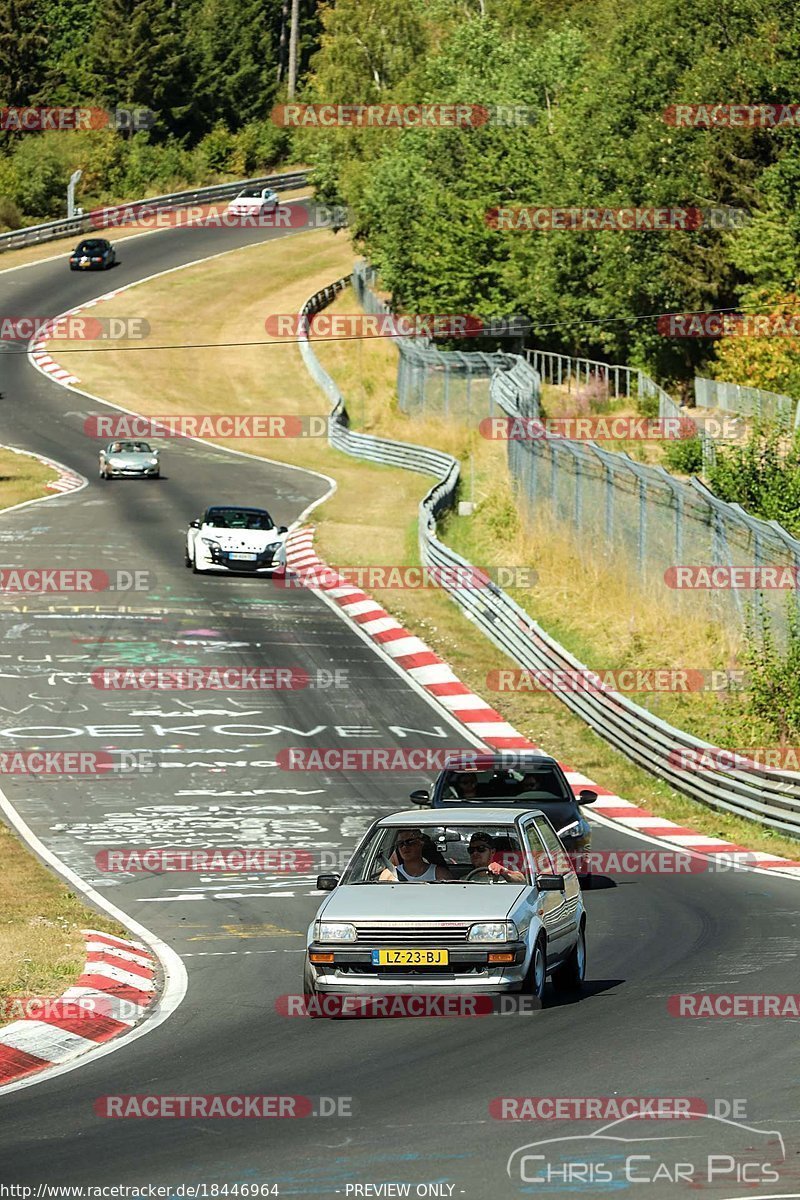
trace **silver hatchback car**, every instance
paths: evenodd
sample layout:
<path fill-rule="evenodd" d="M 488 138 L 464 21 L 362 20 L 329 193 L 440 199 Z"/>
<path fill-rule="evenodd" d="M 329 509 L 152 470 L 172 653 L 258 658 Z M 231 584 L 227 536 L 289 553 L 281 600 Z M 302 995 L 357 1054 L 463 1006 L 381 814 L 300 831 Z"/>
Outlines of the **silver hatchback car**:
<path fill-rule="evenodd" d="M 495 994 L 520 991 L 542 999 L 548 974 L 556 990 L 581 988 L 586 970 L 585 913 L 580 886 L 567 853 L 546 816 L 538 810 L 514 811 L 507 808 L 472 807 L 467 811 L 428 810 L 396 813 L 376 820 L 361 841 L 342 876 L 321 875 L 316 883 L 320 890 L 329 891 L 308 931 L 303 983 L 305 996 L 397 994 L 416 992 Z"/>

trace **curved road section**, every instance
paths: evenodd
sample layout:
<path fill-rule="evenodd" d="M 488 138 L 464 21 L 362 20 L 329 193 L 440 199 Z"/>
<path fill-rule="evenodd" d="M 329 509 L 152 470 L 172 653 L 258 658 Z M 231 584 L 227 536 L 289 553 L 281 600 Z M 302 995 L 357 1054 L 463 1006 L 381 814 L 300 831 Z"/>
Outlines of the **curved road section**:
<path fill-rule="evenodd" d="M 20 342 L 1 348 L 0 440 L 53 457 L 91 479 L 82 492 L 9 513 L 0 522 L 2 566 L 144 572 L 145 590 L 38 596 L 5 594 L 0 607 L 0 749 L 95 750 L 132 765 L 129 773 L 3 778 L 6 795 L 37 838 L 83 881 L 174 949 L 189 972 L 186 997 L 168 1019 L 131 1043 L 0 1097 L 0 1181 L 46 1196 L 57 1186 L 162 1188 L 162 1195 L 358 1196 L 508 1196 L 544 1194 L 675 1196 L 797 1195 L 796 1023 L 785 1018 L 679 1017 L 668 998 L 685 993 L 787 994 L 796 990 L 797 886 L 790 880 L 746 873 L 609 877 L 588 892 L 589 978 L 583 998 L 534 1013 L 462 1018 L 312 1020 L 289 1016 L 286 997 L 300 992 L 303 934 L 321 898 L 314 890 L 317 866 L 335 865 L 375 815 L 400 808 L 425 776 L 285 771 L 277 763 L 285 747 L 453 747 L 470 739 L 317 595 L 260 579 L 195 577 L 182 566 L 185 524 L 211 500 L 262 504 L 287 526 L 328 490 L 324 478 L 190 442 L 170 444 L 161 482 L 105 484 L 96 478 L 96 446 L 84 435 L 82 411 L 97 409 L 31 369 Z M 121 243 L 121 264 L 111 275 L 84 277 L 59 260 L 0 275 L 2 314 L 52 316 L 124 283 L 280 232 L 169 230 Z M 308 687 L 247 693 L 101 691 L 91 684 L 92 670 L 149 663 L 278 668 L 304 673 Z M 194 872 L 107 870 L 110 849 L 212 847 L 310 848 L 314 855 L 294 871 Z M 130 1115 L 129 1097 L 293 1097 L 237 1107 L 242 1116 L 195 1116 L 177 1101 L 165 1116 Z M 595 848 L 643 848 L 644 842 L 603 826 L 595 830 Z M 663 1099 L 657 1118 L 615 1121 L 640 1097 Z M 689 1110 L 695 1119 L 663 1119 L 664 1112 Z"/>

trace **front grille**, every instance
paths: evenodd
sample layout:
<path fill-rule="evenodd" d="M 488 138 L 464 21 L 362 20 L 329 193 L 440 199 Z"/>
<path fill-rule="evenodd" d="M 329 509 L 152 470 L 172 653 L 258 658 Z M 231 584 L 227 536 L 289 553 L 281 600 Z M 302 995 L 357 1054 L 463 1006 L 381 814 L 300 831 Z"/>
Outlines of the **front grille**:
<path fill-rule="evenodd" d="M 405 923 L 401 924 L 395 923 L 356 923 L 356 938 L 358 942 L 364 943 L 368 942 L 376 946 L 445 946 L 455 943 L 462 943 L 466 942 L 470 924 L 465 922 L 452 925 L 431 922 L 417 924 Z"/>

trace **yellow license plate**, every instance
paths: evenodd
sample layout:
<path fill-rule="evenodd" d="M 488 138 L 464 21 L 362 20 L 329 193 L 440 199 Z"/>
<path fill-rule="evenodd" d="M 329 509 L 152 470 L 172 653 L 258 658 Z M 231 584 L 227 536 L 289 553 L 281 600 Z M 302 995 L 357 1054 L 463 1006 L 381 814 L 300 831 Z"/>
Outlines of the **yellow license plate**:
<path fill-rule="evenodd" d="M 372 964 L 380 966 L 396 965 L 407 966 L 434 966 L 449 965 L 449 954 L 447 950 L 441 949 L 426 949 L 404 948 L 402 949 L 380 949 L 372 951 Z"/>

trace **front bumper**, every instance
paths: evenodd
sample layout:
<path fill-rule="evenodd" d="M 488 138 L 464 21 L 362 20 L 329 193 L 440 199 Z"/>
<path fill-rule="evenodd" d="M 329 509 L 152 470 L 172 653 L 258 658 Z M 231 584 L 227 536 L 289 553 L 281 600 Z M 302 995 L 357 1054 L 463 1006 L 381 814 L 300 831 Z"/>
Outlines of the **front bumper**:
<path fill-rule="evenodd" d="M 117 467 L 112 464 L 106 464 L 105 469 L 113 478 L 137 478 L 152 477 L 158 475 L 160 469 L 159 465 L 148 467 L 135 468 L 127 467 Z"/>
<path fill-rule="evenodd" d="M 202 546 L 197 548 L 198 565 L 205 570 L 217 570 L 223 572 L 245 573 L 254 574 L 263 572 L 268 573 L 284 573 L 286 568 L 286 558 L 285 549 L 282 545 L 277 551 L 264 551 L 251 560 L 234 559 L 231 555 L 240 552 L 219 550 L 213 547 Z"/>
<path fill-rule="evenodd" d="M 307 963 L 314 977 L 315 990 L 323 994 L 344 994 L 375 993 L 393 995 L 413 993 L 449 992 L 463 994 L 491 994 L 520 990 L 526 968 L 526 944 L 521 941 L 506 943 L 443 946 L 449 953 L 449 964 L 444 967 L 378 967 L 371 964 L 371 952 L 378 947 L 357 945 L 342 948 L 313 943 L 307 948 Z M 312 964 L 308 957 L 311 953 L 334 954 L 334 963 Z M 513 954 L 513 962 L 502 964 L 488 963 L 489 953 Z"/>

